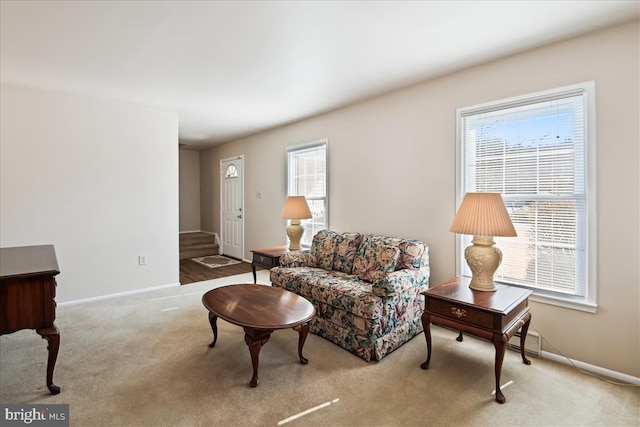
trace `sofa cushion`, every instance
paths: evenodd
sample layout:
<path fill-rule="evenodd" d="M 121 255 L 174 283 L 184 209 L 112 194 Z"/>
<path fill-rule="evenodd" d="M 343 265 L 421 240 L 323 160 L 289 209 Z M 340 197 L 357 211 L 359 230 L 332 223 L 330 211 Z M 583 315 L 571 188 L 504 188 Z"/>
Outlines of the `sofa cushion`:
<path fill-rule="evenodd" d="M 336 232 L 326 229 L 318 232 L 313 238 L 310 253 L 309 266 L 327 270 L 331 270 L 333 266 L 334 253 L 335 251 L 338 235 Z"/>
<path fill-rule="evenodd" d="M 353 233 L 345 232 L 338 235 L 337 240 L 336 249 L 333 260 L 333 270 L 343 272 L 347 274 L 352 274 L 353 265 L 358 249 L 362 240 L 362 235 L 359 233 Z"/>
<path fill-rule="evenodd" d="M 382 235 L 369 234 L 364 236 L 363 235 L 362 243 L 358 252 L 358 255 L 362 255 L 368 246 L 375 242 L 398 247 L 400 251 L 398 262 L 396 263 L 395 270 L 399 270 L 407 268 L 412 269 L 417 269 L 421 267 L 423 263 L 422 259 L 426 249 L 426 245 L 422 242 L 418 240 L 412 240 L 386 236 Z"/>
<path fill-rule="evenodd" d="M 321 301 L 353 315 L 367 319 L 378 318 L 385 315 L 383 311 L 384 307 L 381 303 L 381 298 L 373 294 L 370 283 L 360 280 L 357 276 L 349 275 L 339 272 L 326 270 L 313 267 L 299 267 L 289 268 L 275 267 L 269 272 L 272 285 L 282 287 L 306 298 L 311 301 Z"/>
<path fill-rule="evenodd" d="M 404 269 L 394 271 L 386 275 L 382 278 L 374 282 L 372 288 L 372 292 L 376 295 L 382 297 L 386 297 L 406 294 L 410 294 L 414 290 L 421 292 L 428 290 L 428 277 L 427 272 L 423 269 Z"/>
<path fill-rule="evenodd" d="M 361 255 L 356 256 L 354 263 L 353 272 L 358 274 L 359 278 L 368 282 L 372 283 L 382 278 L 388 273 L 394 271 L 401 250 L 396 246 L 386 245 L 379 242 L 373 242 L 366 247 Z"/>
<path fill-rule="evenodd" d="M 399 244 L 400 254 L 396 266 L 396 270 L 417 268 L 419 269 L 423 263 L 423 259 L 426 249 L 426 245 L 422 242 L 418 240 L 404 240 Z"/>
<path fill-rule="evenodd" d="M 292 252 L 286 252 L 280 256 L 279 261 L 279 265 L 283 267 L 294 267 L 309 266 L 309 251 L 294 251 Z"/>

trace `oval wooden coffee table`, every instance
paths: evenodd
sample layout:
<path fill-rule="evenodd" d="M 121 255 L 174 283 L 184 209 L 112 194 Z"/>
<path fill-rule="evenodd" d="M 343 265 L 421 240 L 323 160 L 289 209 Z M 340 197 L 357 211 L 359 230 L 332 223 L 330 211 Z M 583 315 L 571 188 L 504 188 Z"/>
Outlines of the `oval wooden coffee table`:
<path fill-rule="evenodd" d="M 274 330 L 291 328 L 299 332 L 298 349 L 298 355 L 302 364 L 307 364 L 308 360 L 302 356 L 302 351 L 309 329 L 309 323 L 316 316 L 316 309 L 308 300 L 291 292 L 278 288 L 265 285 L 247 284 L 236 284 L 216 288 L 204 294 L 202 300 L 203 304 L 209 311 L 209 320 L 214 336 L 213 342 L 208 346 L 213 348 L 217 340 L 217 321 L 219 317 L 235 325 L 243 327 L 245 332 L 245 341 L 249 348 L 253 367 L 253 375 L 250 382 L 250 387 L 256 387 L 258 383 L 258 364 L 261 347 L 269 340 L 271 334 Z"/>

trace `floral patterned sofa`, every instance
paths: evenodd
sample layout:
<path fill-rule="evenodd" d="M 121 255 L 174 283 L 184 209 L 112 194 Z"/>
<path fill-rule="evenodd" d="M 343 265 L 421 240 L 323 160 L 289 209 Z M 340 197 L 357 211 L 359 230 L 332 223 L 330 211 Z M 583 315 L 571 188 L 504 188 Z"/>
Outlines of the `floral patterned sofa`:
<path fill-rule="evenodd" d="M 285 253 L 280 259 L 280 266 L 270 270 L 271 285 L 286 289 L 306 298 L 316 306 L 317 316 L 310 326 L 310 332 L 323 337 L 366 360 L 379 360 L 422 331 L 421 316 L 424 310 L 424 298 L 420 293 L 428 289 L 428 280 L 430 275 L 428 246 L 420 241 L 371 234 L 365 235 L 350 232 L 340 233 L 329 230 L 323 230 L 315 234 L 310 251 Z"/>

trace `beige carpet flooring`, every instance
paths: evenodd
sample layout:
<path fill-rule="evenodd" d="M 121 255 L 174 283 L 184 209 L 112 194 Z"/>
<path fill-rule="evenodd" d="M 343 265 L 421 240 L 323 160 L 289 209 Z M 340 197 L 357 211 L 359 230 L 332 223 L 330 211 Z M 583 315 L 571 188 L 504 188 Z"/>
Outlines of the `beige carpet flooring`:
<path fill-rule="evenodd" d="M 57 324 L 61 331 L 61 347 L 53 381 L 63 389 L 59 395 L 51 396 L 45 386 L 46 342 L 31 330 L 0 337 L 0 402 L 5 403 L 69 403 L 71 426 L 482 426 L 638 426 L 640 422 L 640 392 L 638 388 L 613 385 L 581 373 L 569 366 L 534 357 L 530 366 L 523 365 L 517 352 L 507 351 L 502 372 L 502 384 L 512 382 L 503 389 L 507 402 L 501 406 L 493 400 L 494 350 L 490 343 L 467 336 L 462 344 L 455 340 L 456 333 L 437 327 L 432 328 L 434 351 L 428 371 L 419 369 L 426 356 L 426 345 L 422 334 L 378 362 L 367 363 L 324 339 L 310 334 L 303 350 L 310 364 L 300 365 L 297 355 L 297 333 L 292 330 L 276 331 L 260 353 L 260 385 L 250 389 L 251 361 L 241 328 L 219 319 L 219 337 L 215 349 L 207 347 L 213 337 L 201 299 L 203 292 L 221 284 L 253 282 L 251 273 L 131 296 L 57 308 Z M 263 282 L 268 280 L 267 270 L 258 273 Z"/>

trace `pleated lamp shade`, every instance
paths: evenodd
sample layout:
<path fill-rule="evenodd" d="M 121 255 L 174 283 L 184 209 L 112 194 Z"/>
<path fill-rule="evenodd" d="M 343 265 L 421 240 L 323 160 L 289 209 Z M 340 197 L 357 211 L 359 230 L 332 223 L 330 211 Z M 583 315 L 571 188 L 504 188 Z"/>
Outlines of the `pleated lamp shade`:
<path fill-rule="evenodd" d="M 301 219 L 309 219 L 313 217 L 308 206 L 305 196 L 288 196 L 285 205 L 281 214 L 281 218 L 286 219 L 300 220 Z"/>
<path fill-rule="evenodd" d="M 304 232 L 303 228 L 300 224 L 300 220 L 312 218 L 312 214 L 307 203 L 305 196 L 288 196 L 281 214 L 282 219 L 290 219 L 290 224 L 287 228 L 287 235 L 290 241 L 289 248 L 291 250 L 301 250 L 300 242 Z"/>
<path fill-rule="evenodd" d="M 498 193 L 467 193 L 462 202 L 451 226 L 450 231 L 455 233 L 479 236 L 496 236 L 511 237 L 518 236 L 516 232 L 506 208 L 501 195 Z"/>

